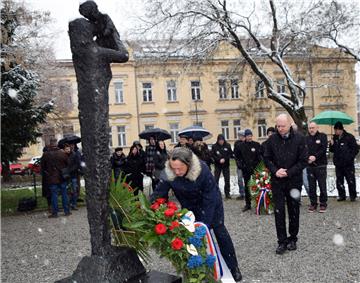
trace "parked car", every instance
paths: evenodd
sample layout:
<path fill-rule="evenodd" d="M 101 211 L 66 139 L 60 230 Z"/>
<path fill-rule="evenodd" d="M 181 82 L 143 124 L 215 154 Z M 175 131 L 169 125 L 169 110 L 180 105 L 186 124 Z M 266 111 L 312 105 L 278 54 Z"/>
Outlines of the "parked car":
<path fill-rule="evenodd" d="M 36 173 L 36 174 L 40 174 L 41 169 L 40 164 L 41 156 L 34 156 L 36 157 L 32 157 L 28 164 L 27 169 L 29 174 Z"/>
<path fill-rule="evenodd" d="M 26 169 L 21 163 L 15 162 L 10 162 L 9 166 L 10 168 L 10 174 L 13 175 L 24 175 L 26 170 Z"/>

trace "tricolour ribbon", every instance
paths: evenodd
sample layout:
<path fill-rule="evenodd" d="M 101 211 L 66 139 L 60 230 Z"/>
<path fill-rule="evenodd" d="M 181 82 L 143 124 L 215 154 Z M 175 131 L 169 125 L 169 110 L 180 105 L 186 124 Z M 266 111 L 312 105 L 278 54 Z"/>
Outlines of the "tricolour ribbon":
<path fill-rule="evenodd" d="M 260 215 L 261 207 L 263 205 L 265 209 L 265 211 L 268 211 L 268 207 L 269 207 L 266 201 L 267 196 L 268 198 L 268 192 L 269 194 L 270 190 L 265 188 L 261 188 L 263 189 L 260 189 L 260 196 L 257 205 L 256 210 L 256 214 L 259 215 Z"/>

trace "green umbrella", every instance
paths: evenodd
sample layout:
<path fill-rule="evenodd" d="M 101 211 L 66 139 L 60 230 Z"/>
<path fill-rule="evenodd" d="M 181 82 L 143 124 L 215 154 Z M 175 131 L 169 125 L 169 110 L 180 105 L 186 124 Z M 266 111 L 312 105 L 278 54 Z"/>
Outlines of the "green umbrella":
<path fill-rule="evenodd" d="M 350 124 L 354 122 L 354 120 L 347 114 L 343 112 L 339 111 L 327 110 L 329 111 L 324 111 L 320 113 L 310 120 L 312 121 L 318 123 L 316 124 L 325 125 L 335 125 L 336 122 L 342 122 L 342 124 Z"/>

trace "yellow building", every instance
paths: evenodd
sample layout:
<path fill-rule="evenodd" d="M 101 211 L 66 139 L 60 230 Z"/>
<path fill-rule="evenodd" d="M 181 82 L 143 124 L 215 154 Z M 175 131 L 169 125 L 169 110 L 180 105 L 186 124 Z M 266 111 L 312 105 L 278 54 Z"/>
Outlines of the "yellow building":
<path fill-rule="evenodd" d="M 126 152 L 141 131 L 151 127 L 158 127 L 168 130 L 173 138 L 166 142 L 169 149 L 177 142 L 177 134 L 181 129 L 194 124 L 198 124 L 209 130 L 214 136 L 206 143 L 215 143 L 217 134 L 223 133 L 228 141 L 233 144 L 240 129 L 251 128 L 256 141 L 262 142 L 266 136 L 266 128 L 274 125 L 276 116 L 285 111 L 280 105 L 267 98 L 259 80 L 245 63 L 239 60 L 239 52 L 230 46 L 222 45 L 212 58 L 201 64 L 189 64 L 181 58 L 170 58 L 165 61 L 156 59 L 137 44 L 129 43 L 130 59 L 127 63 L 112 65 L 113 76 L 109 89 L 109 117 L 111 144 L 112 149 L 119 146 L 124 147 Z M 294 55 L 286 59 L 295 79 L 306 87 L 307 93 L 304 104 L 308 119 L 322 111 L 332 109 L 344 111 L 356 120 L 357 111 L 356 106 L 355 61 L 334 49 L 314 47 L 312 53 L 306 56 Z M 71 96 L 73 108 L 63 128 L 47 131 L 37 145 L 25 150 L 22 160 L 28 160 L 31 156 L 40 155 L 43 147 L 50 137 L 54 136 L 59 139 L 66 133 L 80 134 L 77 107 L 77 87 L 74 69 L 70 60 L 59 62 L 66 70 L 66 76 L 57 79 L 67 81 L 73 92 L 64 95 Z M 278 84 L 278 91 L 287 91 L 282 84 L 284 78 L 281 72 L 266 58 L 258 58 L 257 62 Z M 357 136 L 357 124 L 353 123 L 345 128 Z M 332 131 L 330 126 L 322 126 L 320 130 L 328 134 Z"/>

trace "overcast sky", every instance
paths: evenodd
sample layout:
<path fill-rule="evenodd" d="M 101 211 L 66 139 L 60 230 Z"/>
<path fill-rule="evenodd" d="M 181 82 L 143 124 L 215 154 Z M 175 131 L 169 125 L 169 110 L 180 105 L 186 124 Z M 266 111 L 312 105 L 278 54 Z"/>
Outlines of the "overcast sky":
<path fill-rule="evenodd" d="M 71 59 L 70 43 L 69 38 L 67 33 L 68 29 L 68 22 L 81 16 L 78 11 L 79 5 L 85 1 L 71 0 L 27 0 L 26 3 L 30 5 L 32 9 L 36 10 L 49 11 L 54 21 L 51 27 L 54 34 L 55 42 L 54 48 L 55 50 L 57 59 Z M 129 30 L 133 27 L 136 20 L 137 16 L 142 14 L 142 0 L 96 0 L 96 2 L 100 11 L 109 15 L 113 21 L 120 34 L 121 38 L 128 38 Z"/>

